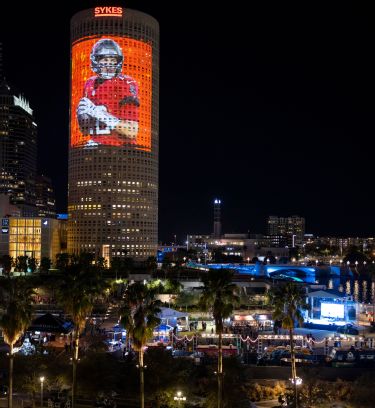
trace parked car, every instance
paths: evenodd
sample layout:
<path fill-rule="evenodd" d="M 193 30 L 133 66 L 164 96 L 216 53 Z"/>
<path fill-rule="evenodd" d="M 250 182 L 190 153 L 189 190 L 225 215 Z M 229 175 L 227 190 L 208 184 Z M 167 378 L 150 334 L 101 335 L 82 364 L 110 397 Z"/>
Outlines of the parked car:
<path fill-rule="evenodd" d="M 338 327 L 336 331 L 341 334 L 358 335 L 359 335 L 359 331 L 354 325 L 350 324 L 345 324 L 345 325 Z"/>

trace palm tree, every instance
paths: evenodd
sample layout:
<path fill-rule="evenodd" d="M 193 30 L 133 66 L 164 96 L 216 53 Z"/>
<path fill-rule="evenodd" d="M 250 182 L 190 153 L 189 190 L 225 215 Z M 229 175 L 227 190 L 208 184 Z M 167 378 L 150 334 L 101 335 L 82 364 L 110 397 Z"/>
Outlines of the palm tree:
<path fill-rule="evenodd" d="M 86 324 L 86 317 L 91 314 L 96 299 L 103 294 L 107 286 L 98 268 L 94 265 L 86 265 L 79 263 L 74 263 L 66 268 L 57 292 L 57 297 L 66 314 L 70 315 L 74 326 L 73 339 L 72 378 L 72 408 L 74 408 L 77 388 L 77 366 L 79 359 L 79 343 L 80 335 Z"/>
<path fill-rule="evenodd" d="M 160 318 L 156 317 L 160 311 L 161 302 L 155 299 L 155 290 L 146 286 L 141 283 L 134 283 L 128 287 L 125 293 L 123 305 L 120 310 L 120 315 L 121 321 L 127 332 L 127 337 L 131 339 L 134 349 L 138 352 L 138 356 L 140 376 L 140 407 L 144 408 L 144 348 L 148 339 L 152 337 L 154 328 L 160 323 Z"/>
<path fill-rule="evenodd" d="M 292 380 L 294 388 L 294 406 L 298 408 L 298 395 L 295 356 L 293 333 L 296 322 L 299 326 L 303 324 L 303 319 L 302 310 L 307 310 L 309 307 L 301 290 L 301 287 L 292 282 L 290 282 L 285 285 L 274 287 L 268 294 L 268 299 L 269 303 L 273 308 L 273 320 L 281 322 L 281 327 L 289 331 L 289 335 L 291 358 Z"/>
<path fill-rule="evenodd" d="M 21 277 L 9 278 L 1 279 L 0 286 L 0 302 L 3 313 L 0 319 L 0 326 L 3 333 L 4 341 L 10 346 L 9 359 L 9 385 L 8 408 L 12 408 L 13 404 L 12 398 L 13 394 L 13 369 L 14 345 L 19 339 L 31 323 L 33 310 L 32 305 L 32 297 L 34 293 L 29 284 L 30 282 L 27 278 Z"/>
<path fill-rule="evenodd" d="M 231 270 L 223 269 L 218 270 L 210 270 L 203 279 L 204 286 L 199 303 L 203 310 L 211 310 L 214 318 L 216 328 L 216 332 L 219 336 L 218 349 L 218 369 L 217 373 L 218 379 L 218 408 L 222 408 L 223 391 L 223 373 L 222 350 L 222 336 L 224 328 L 223 320 L 231 315 L 233 310 L 233 305 L 239 301 L 239 297 L 237 294 L 237 286 L 232 283 L 233 273 Z"/>

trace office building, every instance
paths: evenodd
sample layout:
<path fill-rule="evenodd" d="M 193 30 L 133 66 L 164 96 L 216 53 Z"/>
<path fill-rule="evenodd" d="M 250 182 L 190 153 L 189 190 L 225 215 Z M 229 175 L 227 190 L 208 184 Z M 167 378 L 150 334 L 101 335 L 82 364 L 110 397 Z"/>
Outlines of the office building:
<path fill-rule="evenodd" d="M 156 256 L 157 249 L 158 215 L 159 71 L 159 24 L 154 18 L 141 12 L 120 7 L 97 7 L 76 13 L 71 20 L 71 88 L 68 211 L 68 249 L 70 253 L 90 252 L 107 259 L 109 263 L 113 257 L 131 257 L 137 260 L 143 260 L 150 256 Z"/>
<path fill-rule="evenodd" d="M 293 247 L 302 245 L 305 232 L 305 218 L 295 215 L 289 217 L 269 216 L 267 224 L 267 231 L 270 241 L 275 246 L 283 247 L 284 246 Z"/>
<path fill-rule="evenodd" d="M 8 196 L 11 204 L 16 205 L 20 210 L 23 216 L 32 216 L 37 215 L 35 204 L 36 195 L 35 190 L 35 181 L 37 162 L 37 126 L 33 117 L 33 112 L 27 100 L 21 95 L 16 95 L 4 78 L 0 78 L 0 194 L 4 194 Z"/>

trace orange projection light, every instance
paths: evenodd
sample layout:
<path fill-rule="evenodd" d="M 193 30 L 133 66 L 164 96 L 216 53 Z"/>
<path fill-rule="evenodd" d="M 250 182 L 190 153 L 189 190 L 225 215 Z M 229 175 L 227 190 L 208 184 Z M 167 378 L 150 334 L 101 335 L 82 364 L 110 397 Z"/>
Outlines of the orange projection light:
<path fill-rule="evenodd" d="M 75 42 L 72 47 L 71 109 L 70 122 L 71 135 L 70 146 L 74 148 L 79 147 L 87 147 L 94 148 L 100 145 L 124 147 L 128 146 L 147 151 L 151 151 L 152 89 L 152 46 L 141 41 L 125 37 L 107 35 L 109 36 L 95 36 L 85 37 Z"/>

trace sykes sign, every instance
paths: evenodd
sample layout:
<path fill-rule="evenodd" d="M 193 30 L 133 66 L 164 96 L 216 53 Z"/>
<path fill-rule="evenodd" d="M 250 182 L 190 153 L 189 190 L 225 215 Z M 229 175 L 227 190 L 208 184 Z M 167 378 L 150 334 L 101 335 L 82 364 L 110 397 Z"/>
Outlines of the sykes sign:
<path fill-rule="evenodd" d="M 95 17 L 105 17 L 109 16 L 118 17 L 122 17 L 123 11 L 122 7 L 95 7 L 94 12 Z"/>

